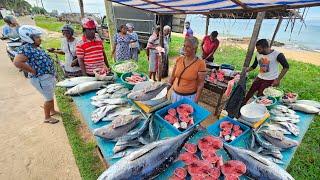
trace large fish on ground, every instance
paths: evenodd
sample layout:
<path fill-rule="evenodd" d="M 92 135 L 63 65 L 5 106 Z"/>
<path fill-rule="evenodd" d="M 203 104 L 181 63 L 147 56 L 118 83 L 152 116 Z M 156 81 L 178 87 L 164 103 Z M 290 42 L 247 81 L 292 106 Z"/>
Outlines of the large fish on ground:
<path fill-rule="evenodd" d="M 315 107 L 319 109 L 320 109 L 320 102 L 312 100 L 299 100 L 295 103 L 299 104 L 303 104 Z"/>
<path fill-rule="evenodd" d="M 283 180 L 294 180 L 294 178 L 287 172 L 279 166 L 260 155 L 252 151 L 232 146 L 225 143 L 224 146 L 226 150 L 232 159 L 241 161 L 246 165 L 247 169 L 247 170 L 246 174 L 251 177 L 255 179 L 262 179 Z"/>
<path fill-rule="evenodd" d="M 94 77 L 82 76 L 80 77 L 75 77 L 66 79 L 57 83 L 56 85 L 60 87 L 67 87 L 67 88 L 76 86 L 76 85 L 86 82 L 90 82 L 98 80 Z"/>
<path fill-rule="evenodd" d="M 147 101 L 157 96 L 163 89 L 168 87 L 168 84 L 166 83 L 155 82 L 153 83 L 152 83 L 148 86 L 143 89 L 137 91 L 133 91 L 127 95 L 128 98 L 137 101 Z"/>
<path fill-rule="evenodd" d="M 189 131 L 176 137 L 163 140 L 153 142 L 149 144 L 142 147 L 136 151 L 124 157 L 111 166 L 98 177 L 98 180 L 114 180 L 137 179 L 151 179 L 156 176 L 164 170 L 171 162 L 175 160 L 179 153 L 182 147 L 189 137 L 194 131 Z"/>
<path fill-rule="evenodd" d="M 115 118 L 112 122 L 107 125 L 100 127 L 101 128 L 94 129 L 93 133 L 96 137 L 97 136 L 107 139 L 105 140 L 112 140 L 120 137 L 124 135 L 136 126 L 141 118 L 140 117 L 139 115 L 129 115 L 125 116 L 119 116 Z"/>
<path fill-rule="evenodd" d="M 77 85 L 71 88 L 66 91 L 65 95 L 79 95 L 79 94 L 91 91 L 96 90 L 100 88 L 104 85 L 108 83 L 109 82 L 103 81 L 93 81 L 91 82 L 85 82 Z"/>
<path fill-rule="evenodd" d="M 290 108 L 293 108 L 291 109 L 301 111 L 303 112 L 313 114 L 318 114 L 320 111 L 320 109 L 317 108 L 313 106 L 305 104 L 293 103 L 295 104 L 290 104 Z"/>

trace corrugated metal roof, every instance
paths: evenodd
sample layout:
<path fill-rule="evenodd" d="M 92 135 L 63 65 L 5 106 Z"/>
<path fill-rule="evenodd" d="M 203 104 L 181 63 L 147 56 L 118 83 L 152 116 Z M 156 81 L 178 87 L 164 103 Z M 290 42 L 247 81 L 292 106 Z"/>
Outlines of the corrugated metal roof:
<path fill-rule="evenodd" d="M 245 11 L 260 11 L 265 10 L 286 9 L 316 6 L 320 6 L 320 0 L 111 0 L 114 2 L 125 5 L 144 10 L 159 14 L 210 14 L 210 12 L 230 12 Z"/>

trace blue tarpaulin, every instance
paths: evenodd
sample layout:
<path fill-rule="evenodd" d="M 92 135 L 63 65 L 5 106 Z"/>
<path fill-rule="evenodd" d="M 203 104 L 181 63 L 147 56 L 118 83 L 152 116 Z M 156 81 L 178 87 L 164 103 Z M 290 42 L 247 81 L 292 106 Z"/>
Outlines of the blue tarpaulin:
<path fill-rule="evenodd" d="M 96 128 L 100 127 L 107 124 L 107 122 L 100 122 L 96 124 L 91 121 L 91 112 L 96 108 L 90 104 L 90 98 L 95 95 L 95 92 L 91 92 L 80 96 L 74 96 L 72 97 L 79 111 L 83 117 L 89 128 L 91 132 Z M 107 141 L 100 137 L 96 137 L 96 141 L 107 163 L 110 165 L 114 164 L 118 159 L 110 159 L 113 155 L 112 149 L 113 149 L 115 143 L 113 142 Z M 314 117 L 314 115 L 307 114 L 299 112 L 296 114 L 300 115 L 300 122 L 296 125 L 298 125 L 300 129 L 300 133 L 297 137 L 290 135 L 289 137 L 300 142 L 301 142 L 304 136 Z M 284 165 L 280 165 L 284 168 L 287 168 L 290 162 L 293 157 L 297 147 L 295 147 L 282 152 Z M 168 167 L 166 171 L 161 174 L 156 178 L 160 179 L 167 178 L 171 176 L 176 167 L 180 167 L 184 164 L 180 161 L 175 161 L 172 165 Z M 177 135 L 175 132 L 167 128 L 161 121 L 157 120 L 157 124 L 160 128 L 161 132 L 160 137 L 162 139 L 166 137 L 171 137 Z M 213 133 L 206 130 L 204 130 L 199 132 L 188 141 L 195 143 L 202 137 L 209 134 Z M 246 147 L 248 140 L 249 136 L 244 136 L 243 138 L 233 145 L 240 147 Z M 228 159 L 227 153 L 222 150 L 217 153 L 223 156 L 224 160 Z"/>
<path fill-rule="evenodd" d="M 111 0 L 114 2 L 132 7 L 159 14 L 204 14 L 216 11 L 228 11 L 232 12 L 241 11 L 258 11 L 263 8 L 278 9 L 282 8 L 283 9 L 297 8 L 301 7 L 320 6 L 320 0 Z"/>

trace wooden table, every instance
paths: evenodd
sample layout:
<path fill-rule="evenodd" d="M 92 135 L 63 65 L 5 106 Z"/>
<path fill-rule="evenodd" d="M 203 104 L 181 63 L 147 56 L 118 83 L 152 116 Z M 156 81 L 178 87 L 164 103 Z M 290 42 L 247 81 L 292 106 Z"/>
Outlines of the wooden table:
<path fill-rule="evenodd" d="M 218 111 L 220 106 L 221 106 L 221 102 L 223 95 L 225 92 L 227 88 L 227 84 L 223 82 L 212 83 L 207 81 L 205 81 L 204 88 L 219 95 L 217 105 L 215 109 L 215 111 L 214 115 L 218 115 Z"/>

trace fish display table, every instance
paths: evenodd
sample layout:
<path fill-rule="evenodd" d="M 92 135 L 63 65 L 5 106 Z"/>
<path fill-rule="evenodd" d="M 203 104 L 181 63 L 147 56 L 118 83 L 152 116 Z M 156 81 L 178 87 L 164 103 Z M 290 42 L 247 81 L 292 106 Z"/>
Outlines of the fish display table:
<path fill-rule="evenodd" d="M 90 98 L 95 95 L 95 91 L 78 96 L 73 96 L 72 98 L 82 116 L 89 128 L 91 132 L 95 129 L 100 127 L 109 123 L 110 122 L 103 122 L 93 123 L 91 119 L 91 112 L 96 109 L 90 102 L 91 102 Z M 98 145 L 108 165 L 112 165 L 120 159 L 110 159 L 113 155 L 113 148 L 115 144 L 114 142 L 104 140 L 104 139 L 99 137 L 95 137 Z M 299 112 L 297 113 L 300 117 L 300 122 L 296 125 L 298 125 L 300 129 L 300 133 L 298 137 L 292 136 L 287 136 L 299 142 L 301 142 L 303 138 L 314 117 L 314 115 L 307 114 Z M 165 171 L 158 176 L 157 179 L 167 179 L 172 176 L 173 172 L 176 168 L 185 165 L 180 161 L 175 161 L 172 165 L 168 167 Z M 290 162 L 293 157 L 297 147 L 295 147 L 282 152 L 284 165 L 279 165 L 286 169 Z M 168 137 L 176 136 L 177 134 L 173 131 L 172 131 L 167 128 L 157 119 L 156 122 L 160 129 L 160 139 Z M 202 137 L 211 133 L 204 129 L 195 134 L 188 142 L 195 143 Z M 233 145 L 240 147 L 246 147 L 248 142 L 249 137 L 247 136 L 242 139 Z M 223 156 L 224 160 L 228 160 L 228 156 L 224 150 L 221 150 L 217 153 L 222 156 Z M 242 177 L 241 179 L 247 179 Z"/>

